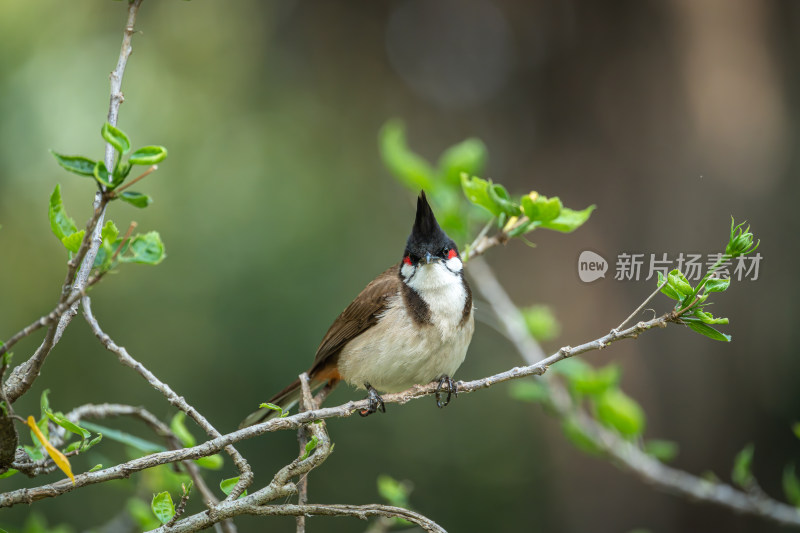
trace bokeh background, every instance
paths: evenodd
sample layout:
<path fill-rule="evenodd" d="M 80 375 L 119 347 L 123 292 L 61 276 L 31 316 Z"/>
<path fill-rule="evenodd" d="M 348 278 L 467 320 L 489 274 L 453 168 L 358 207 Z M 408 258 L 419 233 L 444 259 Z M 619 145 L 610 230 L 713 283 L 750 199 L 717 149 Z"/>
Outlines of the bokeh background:
<path fill-rule="evenodd" d="M 762 243 L 760 276 L 716 297 L 715 314 L 731 318 L 732 344 L 717 343 L 675 326 L 588 356 L 592 363 L 618 362 L 624 368 L 623 388 L 648 411 L 647 436 L 677 440 L 681 449 L 674 465 L 697 474 L 710 471 L 727 480 L 735 454 L 748 442 L 756 443 L 754 471 L 766 492 L 781 498 L 780 478 L 784 465 L 800 458 L 800 444 L 788 428 L 800 416 L 797 248 L 800 4 L 788 1 L 702 0 L 639 2 L 468 0 L 220 2 L 145 1 L 140 12 L 119 123 L 136 145 L 165 144 L 171 155 L 138 189 L 153 195 L 156 203 L 146 210 L 115 204 L 109 214 L 121 229 L 135 219 L 141 231 L 160 230 L 169 257 L 158 267 L 127 265 L 93 291 L 95 311 L 108 333 L 225 431 L 306 368 L 329 323 L 370 279 L 400 257 L 413 217 L 413 193 L 402 188 L 381 164 L 376 133 L 390 117 L 405 120 L 412 147 L 434 162 L 443 149 L 467 137 L 480 137 L 490 149 L 486 174 L 519 194 L 534 189 L 576 208 L 599 205 L 588 224 L 571 235 L 534 232 L 535 250 L 517 241 L 488 257 L 518 304 L 547 303 L 562 322 L 561 334 L 547 349 L 594 339 L 621 321 L 654 288 L 654 281 L 580 283 L 575 267 L 579 252 L 589 248 L 613 260 L 618 253 L 711 252 L 724 247 L 731 215 L 748 220 Z M 442 412 L 429 400 L 389 407 L 387 415 L 330 421 L 336 452 L 310 479 L 310 501 L 329 503 L 379 502 L 375 480 L 380 473 L 413 482 L 412 505 L 451 531 L 780 531 L 772 524 L 656 491 L 610 464 L 580 453 L 562 436 L 558 423 L 537 407 L 510 399 L 507 385 L 460 397 Z M 101 157 L 100 129 L 108 106 L 108 74 L 116 63 L 125 15 L 124 3 L 3 2 L 0 14 L 0 337 L 7 337 L 53 307 L 63 278 L 65 252 L 48 228 L 47 199 L 60 182 L 68 211 L 81 226 L 90 213 L 92 183 L 61 171 L 47 150 Z M 166 420 L 174 413 L 159 395 L 99 345 L 79 318 L 50 357 L 32 393 L 14 406 L 21 413 L 38 413 L 38 393 L 49 387 L 53 406 L 64 411 L 86 402 L 119 402 L 145 406 Z M 148 492 L 134 479 L 0 512 L 0 523 L 14 531 L 33 512 L 78 531 L 105 525 L 119 514 L 132 490 Z M 521 364 L 512 347 L 489 327 L 480 324 L 459 378 L 476 378 Z M 262 484 L 296 455 L 295 434 L 282 432 L 240 444 Z M 293 531 L 293 518 L 241 519 L 241 531 Z M 311 531 L 361 531 L 366 525 L 352 519 L 313 518 Z M 81 468 L 119 458 L 120 450 L 108 443 Z M 40 341 L 38 335 L 14 349 L 19 363 Z M 342 386 L 329 401 L 339 403 L 361 395 Z M 235 473 L 228 460 L 223 471 L 208 474 L 210 485 Z M 18 476 L 0 482 L 3 490 L 33 483 Z M 661 312 L 670 305 L 664 297 L 652 305 Z M 146 436 L 141 427 L 118 424 Z"/>

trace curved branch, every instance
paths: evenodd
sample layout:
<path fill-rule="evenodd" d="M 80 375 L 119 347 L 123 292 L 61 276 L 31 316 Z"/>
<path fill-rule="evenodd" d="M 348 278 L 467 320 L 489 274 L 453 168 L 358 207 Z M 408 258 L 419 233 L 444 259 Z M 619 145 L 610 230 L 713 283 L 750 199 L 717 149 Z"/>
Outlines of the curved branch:
<path fill-rule="evenodd" d="M 95 335 L 104 347 L 116 355 L 122 364 L 133 369 L 141 376 L 154 388 L 163 394 L 170 403 L 185 413 L 197 423 L 207 434 L 213 438 L 222 437 L 218 430 L 198 411 L 168 385 L 160 380 L 150 371 L 130 355 L 125 348 L 119 346 L 101 329 L 97 320 L 92 313 L 90 297 L 86 296 L 83 300 L 83 309 L 85 318 Z M 231 493 L 234 499 L 238 497 L 252 481 L 253 477 L 252 471 L 247 461 L 234 447 L 228 444 L 224 448 L 226 453 L 230 456 L 240 472 L 240 479 Z"/>
<path fill-rule="evenodd" d="M 446 530 L 430 519 L 418 513 L 403 508 L 385 505 L 374 504 L 362 505 L 309 504 L 299 505 L 285 504 L 287 505 L 265 506 L 256 509 L 246 514 L 251 514 L 263 516 L 272 515 L 281 515 L 298 516 L 303 515 L 314 516 L 339 516 L 354 517 L 363 520 L 378 516 L 392 518 L 396 517 L 404 519 L 417 525 L 427 532 L 436 533 L 446 533 Z"/>

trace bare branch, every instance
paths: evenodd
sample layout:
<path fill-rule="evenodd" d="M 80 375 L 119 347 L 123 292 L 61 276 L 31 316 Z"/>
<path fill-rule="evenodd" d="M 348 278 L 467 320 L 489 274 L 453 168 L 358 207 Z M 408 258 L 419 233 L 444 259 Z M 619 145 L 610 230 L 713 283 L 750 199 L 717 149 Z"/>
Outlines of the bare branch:
<path fill-rule="evenodd" d="M 378 516 L 391 518 L 395 517 L 402 518 L 417 525 L 427 532 L 438 533 L 446 533 L 446 530 L 433 521 L 421 514 L 403 508 L 376 504 L 372 504 L 359 506 L 355 505 L 331 505 L 317 504 L 295 505 L 288 504 L 277 506 L 265 506 L 253 509 L 246 514 L 262 515 L 260 516 L 279 515 L 339 516 L 354 517 L 363 520 Z"/>

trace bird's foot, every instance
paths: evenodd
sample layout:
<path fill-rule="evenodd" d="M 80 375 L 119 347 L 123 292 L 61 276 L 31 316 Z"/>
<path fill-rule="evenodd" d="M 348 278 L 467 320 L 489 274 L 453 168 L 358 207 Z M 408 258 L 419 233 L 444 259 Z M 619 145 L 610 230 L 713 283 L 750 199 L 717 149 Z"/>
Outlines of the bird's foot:
<path fill-rule="evenodd" d="M 437 405 L 440 409 L 446 406 L 450 403 L 452 393 L 457 398 L 458 392 L 457 384 L 450 376 L 444 375 L 439 380 L 435 395 Z M 446 399 L 442 402 L 442 393 L 445 383 L 447 384 L 447 394 Z"/>
<path fill-rule="evenodd" d="M 385 413 L 385 406 L 381 397 L 378 393 L 369 383 L 365 383 L 365 386 L 368 392 L 367 401 L 368 399 L 368 407 L 359 411 L 360 416 L 365 417 L 378 411 Z"/>

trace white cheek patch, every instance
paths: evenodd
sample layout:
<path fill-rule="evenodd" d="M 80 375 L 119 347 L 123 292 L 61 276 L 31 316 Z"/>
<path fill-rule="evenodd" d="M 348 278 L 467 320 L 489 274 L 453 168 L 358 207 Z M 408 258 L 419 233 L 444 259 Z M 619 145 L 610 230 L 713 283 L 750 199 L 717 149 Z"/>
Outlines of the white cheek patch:
<path fill-rule="evenodd" d="M 401 268 L 401 273 L 404 278 L 404 279 L 409 280 L 414 273 L 415 271 L 415 267 L 411 265 L 409 265 L 404 262 L 403 261 Z"/>
<path fill-rule="evenodd" d="M 445 261 L 445 265 L 450 271 L 455 273 L 460 272 L 463 268 L 462 262 L 458 256 L 452 258 Z"/>

